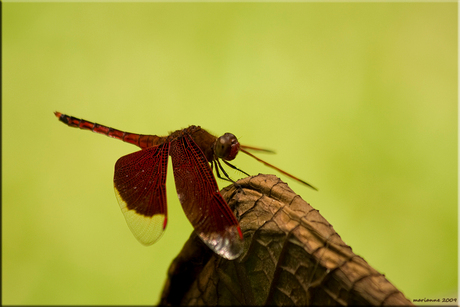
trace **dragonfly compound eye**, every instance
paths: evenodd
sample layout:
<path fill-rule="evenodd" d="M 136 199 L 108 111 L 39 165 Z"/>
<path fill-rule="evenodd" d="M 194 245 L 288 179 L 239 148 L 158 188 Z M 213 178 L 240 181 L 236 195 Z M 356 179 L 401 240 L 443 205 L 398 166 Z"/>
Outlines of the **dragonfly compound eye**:
<path fill-rule="evenodd" d="M 224 160 L 228 160 L 229 161 L 234 159 L 239 151 L 240 145 L 237 139 L 233 134 L 229 133 L 225 133 L 225 134 L 217 139 L 214 148 L 216 156 Z"/>

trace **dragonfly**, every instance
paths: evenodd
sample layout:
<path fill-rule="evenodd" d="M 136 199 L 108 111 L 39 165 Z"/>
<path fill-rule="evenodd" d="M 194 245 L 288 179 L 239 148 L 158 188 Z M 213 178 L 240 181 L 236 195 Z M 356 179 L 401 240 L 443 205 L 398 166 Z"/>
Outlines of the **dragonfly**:
<path fill-rule="evenodd" d="M 270 150 L 249 146 L 241 145 L 233 134 L 227 133 L 219 137 L 214 136 L 199 126 L 193 126 L 172 132 L 168 136 L 146 135 L 126 132 L 57 112 L 53 112 L 60 121 L 69 126 L 102 134 L 138 146 L 141 150 L 124 156 L 118 159 L 115 165 L 114 180 L 114 190 L 120 207 L 128 226 L 138 241 L 147 246 L 152 245 L 162 236 L 167 224 L 166 179 L 168 156 L 171 157 L 177 194 L 185 214 L 200 238 L 209 248 L 222 257 L 231 260 L 235 259 L 243 253 L 243 236 L 238 221 L 219 191 L 213 170 L 219 178 L 234 182 L 228 175 L 220 162 L 249 176 L 246 172 L 240 170 L 229 162 L 241 151 L 270 167 L 316 190 L 313 186 L 302 180 L 253 155 L 248 150 L 271 152 Z"/>

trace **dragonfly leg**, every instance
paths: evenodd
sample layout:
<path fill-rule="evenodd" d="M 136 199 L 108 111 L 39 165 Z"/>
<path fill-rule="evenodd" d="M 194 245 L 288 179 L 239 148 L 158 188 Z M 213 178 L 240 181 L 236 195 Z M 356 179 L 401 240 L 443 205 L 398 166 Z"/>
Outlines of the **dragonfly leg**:
<path fill-rule="evenodd" d="M 220 179 L 225 180 L 230 182 L 235 183 L 228 175 L 222 167 L 218 160 L 214 160 L 211 164 L 213 168 L 214 163 L 215 164 L 215 168 L 217 177 Z M 219 169 L 223 172 L 223 173 L 225 177 L 221 176 Z"/>
<path fill-rule="evenodd" d="M 216 161 L 216 173 L 218 177 L 218 178 L 232 182 L 239 191 L 243 191 L 244 194 L 244 192 L 241 186 L 229 177 L 229 176 L 224 169 L 220 163 L 220 162 L 217 158 Z M 248 174 L 242 171 L 230 164 L 224 160 L 221 160 L 225 163 L 231 167 L 240 171 L 249 176 Z M 221 177 L 220 173 L 219 172 L 219 167 L 221 171 L 222 171 L 226 178 Z"/>
<path fill-rule="evenodd" d="M 249 177 L 250 175 L 244 171 L 238 168 L 227 161 L 226 160 L 222 160 L 226 165 L 238 171 L 239 171 L 244 174 L 248 176 Z"/>

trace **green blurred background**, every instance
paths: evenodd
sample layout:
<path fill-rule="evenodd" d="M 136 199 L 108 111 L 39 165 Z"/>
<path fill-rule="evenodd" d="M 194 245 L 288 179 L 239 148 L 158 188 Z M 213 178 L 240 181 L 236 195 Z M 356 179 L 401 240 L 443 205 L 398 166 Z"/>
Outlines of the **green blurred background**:
<path fill-rule="evenodd" d="M 114 196 L 112 178 L 116 159 L 137 150 L 134 146 L 99 135 L 63 126 L 52 114 L 57 111 L 131 132 L 162 135 L 195 123 L 216 135 L 232 131 L 243 144 L 276 149 L 277 155 L 262 155 L 266 160 L 318 187 L 319 193 L 277 174 L 327 219 L 346 243 L 411 299 L 457 297 L 457 3 L 266 3 L 262 4 L 198 3 L 72 3 L 38 4 L 3 3 L 2 224 L 2 304 L 157 304 L 168 266 L 192 231 L 177 199 L 171 171 L 168 176 L 169 225 L 161 240 L 148 249 L 137 242 L 127 227 Z M 242 153 L 234 163 L 249 174 L 277 173 Z"/>

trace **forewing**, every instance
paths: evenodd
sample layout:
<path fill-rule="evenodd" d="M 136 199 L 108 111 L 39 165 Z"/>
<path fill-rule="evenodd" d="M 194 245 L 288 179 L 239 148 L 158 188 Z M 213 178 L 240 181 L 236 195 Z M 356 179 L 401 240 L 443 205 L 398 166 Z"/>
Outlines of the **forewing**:
<path fill-rule="evenodd" d="M 202 151 L 188 134 L 185 134 L 171 143 L 170 153 L 172 160 L 177 193 L 182 206 L 185 213 L 195 230 L 203 241 L 215 252 L 221 256 L 230 260 L 238 257 L 243 251 L 243 237 L 237 220 L 220 193 L 217 184 L 207 160 Z"/>
<path fill-rule="evenodd" d="M 159 239 L 164 231 L 167 221 L 166 189 L 165 184 L 170 143 L 166 143 L 159 146 L 148 148 L 122 157 L 117 161 L 115 166 L 114 183 L 115 193 L 121 209 L 128 225 L 135 237 L 144 245 L 151 245 Z"/>

